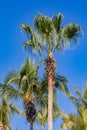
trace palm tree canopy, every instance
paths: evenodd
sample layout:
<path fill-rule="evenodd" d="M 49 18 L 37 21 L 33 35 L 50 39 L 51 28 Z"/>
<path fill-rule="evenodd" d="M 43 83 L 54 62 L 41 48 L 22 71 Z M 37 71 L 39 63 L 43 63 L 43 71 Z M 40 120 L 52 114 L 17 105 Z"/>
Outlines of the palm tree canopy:
<path fill-rule="evenodd" d="M 77 96 L 69 95 L 68 96 L 72 102 L 76 107 L 78 110 L 80 106 L 85 106 L 83 107 L 87 109 L 87 85 L 85 84 L 84 83 L 83 89 L 83 91 L 84 89 L 83 94 L 80 92 L 77 86 L 74 87 L 75 91 Z"/>
<path fill-rule="evenodd" d="M 21 68 L 19 72 L 13 71 L 9 72 L 6 77 L 4 81 L 4 85 L 2 84 L 0 85 L 1 87 L 1 92 L 3 89 L 4 93 L 8 93 L 8 95 L 10 98 L 14 98 L 13 97 L 17 99 L 21 97 L 27 93 L 33 94 L 37 100 L 38 101 L 36 102 L 41 101 L 43 105 L 45 102 L 47 105 L 47 100 L 48 92 L 47 88 L 48 84 L 47 76 L 43 75 L 43 77 L 39 76 L 38 72 L 39 66 L 40 68 L 41 60 L 35 68 L 34 63 L 34 62 L 29 59 L 28 60 L 27 58 L 25 63 Z M 56 91 L 55 89 L 57 88 L 61 91 L 67 94 L 69 94 L 69 91 L 67 85 L 68 80 L 63 76 L 58 74 L 56 74 L 54 78 L 55 78 L 55 85 L 54 94 Z"/>
<path fill-rule="evenodd" d="M 76 108 L 77 114 L 69 114 L 67 115 L 63 113 L 61 113 L 61 116 L 63 120 L 63 125 L 62 123 L 61 128 L 67 128 L 67 130 L 70 130 L 68 129 L 73 130 L 73 129 L 76 130 L 86 130 L 87 128 L 87 85 L 85 84 L 83 88 L 84 92 L 83 90 L 83 94 L 80 92 L 77 86 L 75 88 L 76 96 L 70 95 L 68 95 L 70 99 L 75 106 Z"/>
<path fill-rule="evenodd" d="M 54 52 L 55 48 L 56 49 L 59 51 L 63 50 L 70 47 L 72 43 L 72 41 L 70 44 L 70 42 L 73 38 L 76 44 L 76 39 L 79 40 L 79 39 L 81 35 L 80 35 L 82 31 L 81 27 L 78 24 L 74 23 L 70 23 L 65 26 L 62 25 L 62 22 L 63 16 L 60 12 L 59 14 L 56 14 L 51 18 L 47 16 L 45 16 L 41 14 L 37 14 L 34 19 L 34 29 L 30 28 L 32 27 L 26 24 L 21 24 L 21 26 L 22 30 L 26 33 L 28 37 L 28 41 L 24 42 L 24 46 L 25 48 L 27 47 L 32 50 L 32 49 L 38 51 L 40 54 L 42 50 L 43 51 L 46 51 L 46 53 Z"/>
<path fill-rule="evenodd" d="M 38 74 L 38 70 L 41 63 L 41 60 L 35 68 L 34 62 L 27 58 L 25 63 L 21 68 L 19 72 L 15 71 L 12 71 L 7 74 L 4 81 L 4 82 L 5 83 L 0 85 L 1 89 L 1 93 L 3 91 L 8 93 L 9 96 L 14 97 L 16 98 L 21 97 L 27 92 L 28 93 L 36 92 L 37 86 L 38 86 L 37 82 Z"/>
<path fill-rule="evenodd" d="M 63 113 L 61 114 L 62 116 L 63 122 L 61 126 L 61 129 L 66 128 L 68 130 L 86 130 L 87 128 L 87 109 L 83 108 L 85 107 L 80 107 L 79 110 L 80 111 L 76 114 L 69 114 L 67 115 Z"/>

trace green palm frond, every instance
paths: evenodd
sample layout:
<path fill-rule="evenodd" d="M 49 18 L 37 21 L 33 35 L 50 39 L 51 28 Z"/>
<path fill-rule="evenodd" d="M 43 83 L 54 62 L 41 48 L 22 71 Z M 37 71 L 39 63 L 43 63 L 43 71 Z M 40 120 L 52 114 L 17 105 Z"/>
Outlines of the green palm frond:
<path fill-rule="evenodd" d="M 84 85 L 84 90 L 83 99 L 86 104 L 87 104 L 87 85 Z"/>
<path fill-rule="evenodd" d="M 65 26 L 62 30 L 62 34 L 65 40 L 68 40 L 75 39 L 79 40 L 80 37 L 78 37 L 82 35 L 82 31 L 81 27 L 77 24 L 73 23 L 69 23 L 69 24 Z"/>
<path fill-rule="evenodd" d="M 36 68 L 36 76 L 37 76 L 39 68 L 40 68 L 42 61 L 43 60 L 40 60 L 37 65 Z"/>
<path fill-rule="evenodd" d="M 9 102 L 9 99 L 7 95 L 6 95 L 4 96 L 3 96 L 0 102 L 0 121 L 2 124 L 4 128 L 4 129 L 9 130 L 11 130 L 10 123 L 11 116 L 15 114 L 15 113 L 19 113 L 21 111 L 19 110 L 21 109 L 17 108 L 18 107 Z"/>
<path fill-rule="evenodd" d="M 86 130 L 87 126 L 87 103 L 85 99 L 86 97 L 85 98 L 86 95 L 87 87 L 85 84 L 84 87 L 84 92 L 82 95 L 81 93 L 78 88 L 79 87 L 75 87 L 75 91 L 77 96 L 70 95 L 70 98 L 72 102 L 75 106 L 77 111 L 77 114 L 67 114 L 69 115 L 64 114 L 62 115 L 66 115 L 61 117 L 63 117 L 62 120 L 63 118 L 63 123 L 61 127 L 61 129 L 66 128 L 67 128 L 67 130 L 70 130 L 68 129 L 72 130 L 74 129 L 75 130 Z"/>
<path fill-rule="evenodd" d="M 41 39 L 37 38 L 37 35 L 29 25 L 25 24 L 22 24 L 20 25 L 22 30 L 26 33 L 29 39 L 29 40 L 23 43 L 23 47 L 26 49 L 28 49 L 31 53 L 32 51 L 33 48 L 34 50 L 33 51 L 34 53 L 39 52 L 40 55 L 41 53 L 41 45 L 40 40 Z"/>
<path fill-rule="evenodd" d="M 74 87 L 74 89 L 76 93 L 77 96 L 70 95 L 68 96 L 77 109 L 81 106 L 85 106 L 83 107 L 87 108 L 87 100 L 86 96 L 87 86 L 85 84 L 83 88 L 84 88 L 84 93 L 82 95 L 77 86 Z"/>
<path fill-rule="evenodd" d="M 66 94 L 70 94 L 68 87 L 67 83 L 68 85 L 68 81 L 64 76 L 60 75 L 56 74 L 58 75 L 55 75 L 55 87 L 58 88 L 58 89 Z"/>
<path fill-rule="evenodd" d="M 19 85 L 21 90 L 25 93 L 26 92 L 31 92 L 32 94 L 33 89 L 35 92 L 36 89 L 37 80 L 36 82 L 37 79 L 37 75 L 40 64 L 40 62 L 37 67 L 35 67 L 34 62 L 35 61 L 31 61 L 31 60 L 27 58 L 25 63 L 20 70 L 20 85 Z"/>
<path fill-rule="evenodd" d="M 14 88 L 12 87 L 14 86 L 10 86 L 8 87 L 3 89 L 4 93 L 8 95 L 7 96 L 11 99 L 14 98 L 12 99 L 17 99 L 21 97 L 23 93 L 18 90 Z"/>
<path fill-rule="evenodd" d="M 41 14 L 39 14 L 35 16 L 37 17 L 34 18 L 34 24 L 36 29 L 40 34 L 45 35 L 48 37 L 51 35 L 49 34 L 54 32 L 54 26 L 51 18 L 48 17 Z"/>
<path fill-rule="evenodd" d="M 54 23 L 54 27 L 55 27 L 57 33 L 59 33 L 59 32 L 62 27 L 62 22 L 63 16 L 60 12 L 59 14 L 55 14 L 52 19 L 53 23 Z"/>
<path fill-rule="evenodd" d="M 63 125 L 62 123 L 61 128 L 67 128 L 67 130 L 70 129 L 71 130 L 75 129 L 73 130 L 86 130 L 87 126 L 87 113 L 86 115 L 87 110 L 85 109 L 80 109 L 78 114 L 71 114 L 65 115 L 67 114 L 62 113 Z"/>
<path fill-rule="evenodd" d="M 20 78 L 18 72 L 17 72 L 14 70 L 13 70 L 8 73 L 7 74 L 5 77 L 4 81 L 4 85 L 5 83 L 8 87 L 9 85 L 9 84 L 13 83 L 13 82 L 17 84 L 18 83 Z"/>

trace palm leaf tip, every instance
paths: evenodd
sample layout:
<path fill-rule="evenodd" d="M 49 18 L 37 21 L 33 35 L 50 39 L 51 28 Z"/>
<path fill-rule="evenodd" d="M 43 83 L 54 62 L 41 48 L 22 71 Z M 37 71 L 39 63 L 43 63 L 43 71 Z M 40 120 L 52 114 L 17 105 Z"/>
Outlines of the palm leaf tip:
<path fill-rule="evenodd" d="M 39 30 L 37 31 L 43 35 L 45 35 L 49 36 L 50 34 L 50 33 L 54 32 L 54 26 L 51 18 L 43 15 L 41 14 L 40 14 L 36 15 L 36 17 L 34 19 L 34 23 L 36 30 Z"/>
<path fill-rule="evenodd" d="M 31 33 L 32 31 L 31 27 L 29 25 L 25 24 L 21 24 L 20 26 L 21 30 L 25 31 L 23 32 Z"/>
<path fill-rule="evenodd" d="M 55 14 L 52 19 L 52 20 L 54 24 L 54 26 L 57 32 L 61 31 L 60 30 L 63 17 L 63 16 L 60 12 L 59 14 Z"/>
<path fill-rule="evenodd" d="M 77 39 L 80 35 L 81 37 L 82 31 L 81 26 L 78 26 L 80 25 L 73 23 L 69 23 L 71 24 L 66 25 L 63 30 L 63 36 L 67 38 L 67 39 L 71 39 L 75 37 L 77 37 Z"/>

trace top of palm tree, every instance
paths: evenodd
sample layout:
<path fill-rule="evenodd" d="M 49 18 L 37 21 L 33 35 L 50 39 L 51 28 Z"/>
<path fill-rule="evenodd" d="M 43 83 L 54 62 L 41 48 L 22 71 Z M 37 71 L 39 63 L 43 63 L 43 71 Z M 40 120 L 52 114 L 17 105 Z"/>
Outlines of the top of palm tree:
<path fill-rule="evenodd" d="M 51 18 L 47 16 L 45 16 L 39 13 L 39 14 L 36 15 L 34 19 L 34 28 L 33 28 L 30 26 L 26 24 L 21 24 L 21 29 L 27 34 L 28 38 L 28 40 L 23 43 L 25 44 L 23 44 L 25 48 L 28 48 L 32 50 L 32 49 L 37 51 L 41 54 L 42 51 L 46 51 L 46 53 L 54 52 L 55 48 L 56 49 L 59 51 L 63 51 L 65 49 L 70 48 L 73 43 L 71 41 L 73 38 L 76 44 L 77 39 L 78 41 L 82 33 L 82 29 L 81 29 L 80 25 L 79 25 L 75 23 L 70 23 L 65 26 L 62 25 L 62 21 L 63 15 L 61 13 L 57 14 L 56 14 Z"/>

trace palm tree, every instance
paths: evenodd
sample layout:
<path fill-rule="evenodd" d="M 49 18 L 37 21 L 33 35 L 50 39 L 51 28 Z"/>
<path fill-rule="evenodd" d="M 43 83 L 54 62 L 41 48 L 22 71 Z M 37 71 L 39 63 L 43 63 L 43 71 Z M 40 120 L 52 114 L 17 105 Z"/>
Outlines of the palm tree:
<path fill-rule="evenodd" d="M 63 122 L 61 126 L 61 130 L 64 128 L 66 128 L 66 130 L 87 130 L 87 109 L 83 108 L 85 107 L 80 107 L 78 113 L 76 114 L 69 114 L 67 115 L 63 113 L 62 114 L 61 113 Z"/>
<path fill-rule="evenodd" d="M 35 17 L 34 22 L 34 29 L 30 28 L 32 27 L 26 24 L 21 24 L 21 26 L 22 30 L 26 33 L 28 37 L 28 41 L 24 42 L 24 48 L 29 50 L 29 53 L 31 49 L 32 50 L 39 52 L 39 54 L 42 54 L 42 52 L 45 52 L 47 56 L 47 58 L 45 60 L 46 67 L 45 68 L 48 79 L 48 129 L 51 130 L 52 130 L 52 109 L 53 109 L 52 105 L 53 87 L 55 83 L 54 78 L 55 73 L 56 69 L 55 60 L 53 57 L 53 54 L 57 48 L 58 51 L 63 51 L 67 48 L 69 49 L 71 47 L 75 45 L 76 44 L 72 44 L 71 40 L 74 39 L 74 41 L 78 40 L 81 33 L 81 28 L 78 24 L 72 23 L 67 24 L 66 26 L 62 26 L 62 20 L 63 16 L 60 12 L 59 14 L 56 14 L 51 18 L 47 16 L 43 16 L 42 14 L 39 14 Z M 74 43 L 76 43 L 75 41 Z"/>
<path fill-rule="evenodd" d="M 48 110 L 46 109 L 48 109 L 46 104 L 44 108 L 38 107 L 37 118 L 37 119 L 40 123 L 42 127 L 41 130 L 44 130 L 44 128 L 47 123 L 48 114 Z M 59 108 L 57 108 L 59 107 L 55 105 L 58 105 L 54 103 L 56 102 L 53 102 L 54 106 L 53 104 L 53 119 L 54 121 L 57 117 L 58 119 L 58 115 L 59 116 L 61 112 Z"/>
<path fill-rule="evenodd" d="M 17 108 L 14 104 L 10 103 L 8 103 L 8 99 L 9 100 L 7 95 L 6 95 L 2 97 L 0 97 L 1 102 L 0 100 L 0 129 L 3 130 L 11 130 L 10 124 L 9 120 L 10 121 L 11 116 L 15 114 L 16 113 L 20 113 L 21 112 L 20 109 Z"/>
<path fill-rule="evenodd" d="M 78 88 L 79 87 L 75 87 L 75 91 L 77 96 L 69 95 L 69 97 L 72 102 L 75 106 L 77 111 L 77 114 L 71 114 L 65 115 L 67 114 L 61 113 L 61 114 L 63 121 L 63 125 L 62 123 L 61 128 L 67 128 L 69 130 L 70 129 L 71 130 L 75 129 L 73 130 L 86 130 L 87 128 L 87 85 L 84 85 L 84 92 L 82 95 L 81 93 Z"/>
<path fill-rule="evenodd" d="M 6 87 L 3 88 L 4 92 L 6 92 L 10 98 L 18 98 L 16 99 L 21 98 L 22 100 L 24 105 L 26 118 L 27 122 L 30 122 L 30 130 L 33 130 L 33 124 L 36 118 L 36 113 L 37 115 L 35 105 L 35 100 L 33 95 L 36 95 L 33 93 L 37 93 L 38 92 L 38 88 L 37 88 L 38 86 L 37 81 L 36 77 L 37 79 L 37 73 L 39 66 L 40 62 L 37 67 L 34 66 L 34 62 L 32 61 L 29 60 L 31 59 L 27 59 L 25 63 L 21 68 L 19 73 L 18 73 L 15 71 L 13 71 L 8 74 L 7 75 L 4 82 L 6 86 Z"/>
<path fill-rule="evenodd" d="M 9 94 L 7 95 L 11 98 L 21 98 L 25 107 L 25 114 L 28 121 L 30 122 L 31 128 L 32 129 L 34 121 L 35 121 L 36 115 L 35 105 L 42 106 L 43 109 L 43 106 L 47 105 L 48 101 L 47 100 L 48 93 L 47 89 L 48 81 L 46 76 L 40 77 L 38 74 L 38 70 L 40 65 L 40 61 L 37 66 L 37 67 L 34 66 L 34 62 L 29 59 L 27 59 L 24 65 L 21 67 L 20 72 L 12 71 L 8 73 L 6 77 L 3 85 L 0 85 L 4 93 Z M 56 88 L 57 88 L 63 92 L 67 94 L 69 91 L 67 87 L 67 80 L 64 76 L 58 75 L 56 74 L 54 78 L 55 78 L 55 86 L 53 100 L 54 98 L 53 103 L 56 104 L 56 96 L 55 91 L 56 93 Z M 54 110 L 55 113 L 53 113 L 55 117 L 56 117 L 59 112 L 56 113 L 55 109 Z M 34 112 L 33 115 L 31 115 L 29 114 L 33 111 Z M 36 100 L 36 105 L 35 103 Z"/>
<path fill-rule="evenodd" d="M 84 89 L 83 94 L 79 91 L 78 87 L 76 85 L 74 88 L 75 91 L 77 96 L 76 97 L 72 95 L 69 95 L 69 97 L 70 99 L 77 109 L 78 110 L 80 106 L 85 106 L 83 107 L 87 109 L 87 85 L 85 84 L 84 83 L 83 89 L 83 91 Z"/>

